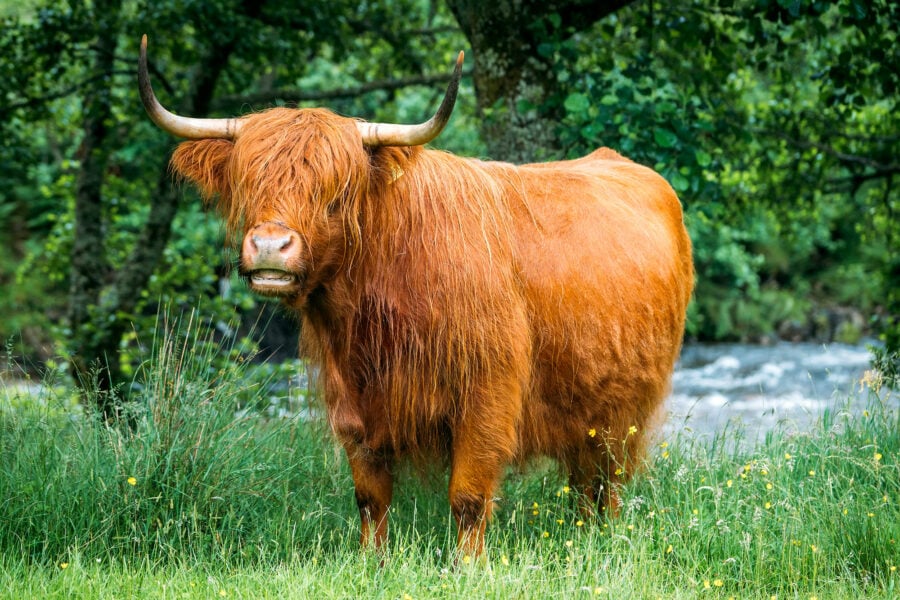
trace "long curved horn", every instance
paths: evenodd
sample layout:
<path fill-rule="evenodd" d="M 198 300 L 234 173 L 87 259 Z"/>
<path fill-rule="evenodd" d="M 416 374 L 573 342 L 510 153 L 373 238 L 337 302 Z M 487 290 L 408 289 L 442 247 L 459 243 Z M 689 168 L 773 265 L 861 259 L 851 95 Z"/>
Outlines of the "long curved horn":
<path fill-rule="evenodd" d="M 454 107 L 461 77 L 464 54 L 461 50 L 458 56 L 453 74 L 442 102 L 435 115 L 426 122 L 416 125 L 407 125 L 382 123 L 356 122 L 364 144 L 368 146 L 407 146 L 422 145 L 436 138 L 444 128 L 449 120 Z"/>
<path fill-rule="evenodd" d="M 242 124 L 241 119 L 234 118 L 220 119 L 208 119 L 184 117 L 173 114 L 162 106 L 155 96 L 149 79 L 147 57 L 147 37 L 145 33 L 141 40 L 138 73 L 140 96 L 145 109 L 153 122 L 162 129 L 178 137 L 189 139 L 201 139 L 214 138 L 235 139 L 239 132 Z"/>

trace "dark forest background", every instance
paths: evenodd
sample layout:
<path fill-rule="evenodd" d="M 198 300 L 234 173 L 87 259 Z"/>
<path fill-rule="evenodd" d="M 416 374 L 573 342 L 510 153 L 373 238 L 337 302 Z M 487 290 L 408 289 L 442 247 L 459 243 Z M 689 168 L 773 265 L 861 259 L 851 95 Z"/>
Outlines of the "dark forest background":
<path fill-rule="evenodd" d="M 580 156 L 599 146 L 609 146 L 663 174 L 680 194 L 694 245 L 698 279 L 687 338 L 704 341 L 800 339 L 855 341 L 871 334 L 884 340 L 875 357 L 884 372 L 896 372 L 900 330 L 900 200 L 897 193 L 900 147 L 898 6 L 890 1 L 841 0 L 836 2 L 692 0 L 686 2 L 549 0 L 387 0 L 382 2 L 278 0 L 2 1 L 0 7 L 0 336 L 10 361 L 29 372 L 62 365 L 82 381 L 104 390 L 126 390 L 161 311 L 199 308 L 204 318 L 219 331 L 229 358 L 252 353 L 294 355 L 291 328 L 271 305 L 251 296 L 231 270 L 235 256 L 224 249 L 222 224 L 204 211 L 193 189 L 175 183 L 166 165 L 177 141 L 151 124 L 138 100 L 135 72 L 141 33 L 150 37 L 151 76 L 162 102 L 184 116 L 235 116 L 276 105 L 328 107 L 342 114 L 380 121 L 419 122 L 431 114 L 442 95 L 457 51 L 466 50 L 466 74 L 453 120 L 433 145 L 459 154 L 518 162 Z"/>

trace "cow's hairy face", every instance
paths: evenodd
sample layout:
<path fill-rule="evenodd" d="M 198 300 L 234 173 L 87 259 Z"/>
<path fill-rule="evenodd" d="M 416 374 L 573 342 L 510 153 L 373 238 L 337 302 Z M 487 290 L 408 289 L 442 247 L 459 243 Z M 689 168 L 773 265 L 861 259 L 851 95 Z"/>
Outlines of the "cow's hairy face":
<path fill-rule="evenodd" d="M 204 140 L 181 143 L 172 159 L 173 169 L 183 177 L 195 183 L 207 199 L 212 201 L 225 220 L 231 239 L 241 246 L 240 270 L 253 290 L 264 295 L 287 297 L 304 297 L 333 274 L 335 269 L 348 259 L 348 250 L 358 245 L 359 227 L 357 220 L 359 205 L 368 187 L 370 154 L 363 145 L 354 121 L 323 110 L 273 109 L 247 117 L 238 140 Z"/>

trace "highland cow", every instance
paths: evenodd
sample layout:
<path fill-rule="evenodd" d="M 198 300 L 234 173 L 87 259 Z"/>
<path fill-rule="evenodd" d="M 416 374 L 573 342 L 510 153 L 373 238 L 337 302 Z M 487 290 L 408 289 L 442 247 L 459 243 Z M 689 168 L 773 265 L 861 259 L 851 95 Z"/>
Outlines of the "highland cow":
<path fill-rule="evenodd" d="M 506 466 L 536 456 L 554 457 L 567 471 L 570 484 L 594 510 L 619 511 L 618 486 L 632 474 L 655 414 L 661 409 L 682 340 L 686 309 L 693 286 L 691 247 L 676 194 L 661 176 L 604 147 L 578 160 L 519 165 L 463 158 L 422 147 L 442 130 L 452 111 L 461 71 L 462 52 L 441 108 L 423 125 L 370 124 L 321 109 L 276 108 L 234 119 L 195 119 L 172 115 L 156 101 L 146 73 L 146 37 L 142 42 L 139 73 L 142 99 L 153 121 L 172 134 L 192 140 L 180 144 L 171 160 L 174 171 L 195 184 L 221 215 L 240 248 L 240 271 L 254 292 L 279 298 L 301 321 L 301 353 L 319 368 L 329 426 L 347 453 L 360 515 L 362 544 L 384 545 L 395 467 L 400 459 L 450 459 L 449 503 L 458 527 L 459 552 L 479 554 L 499 483 Z"/>

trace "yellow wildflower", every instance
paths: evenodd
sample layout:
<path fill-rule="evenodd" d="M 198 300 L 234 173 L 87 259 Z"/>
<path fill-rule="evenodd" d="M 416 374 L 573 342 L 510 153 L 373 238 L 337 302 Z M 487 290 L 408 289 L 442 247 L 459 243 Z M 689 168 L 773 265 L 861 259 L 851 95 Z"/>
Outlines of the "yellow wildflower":
<path fill-rule="evenodd" d="M 881 460 L 883 457 L 883 455 L 881 453 L 877 452 L 874 455 L 874 459 L 876 462 Z"/>
<path fill-rule="evenodd" d="M 136 478 L 132 476 L 127 478 L 127 483 L 132 486 L 135 486 L 137 482 Z"/>
<path fill-rule="evenodd" d="M 726 487 L 731 488 L 733 484 L 733 480 L 730 479 L 726 481 Z"/>
<path fill-rule="evenodd" d="M 637 427 L 632 425 L 632 426 L 629 427 L 628 434 L 632 435 L 637 433 Z"/>
<path fill-rule="evenodd" d="M 501 555 L 501 562 L 504 566 L 508 566 L 509 564 L 509 560 L 507 556 L 505 555 Z"/>
<path fill-rule="evenodd" d="M 596 429 L 594 428 L 592 428 L 588 430 L 588 436 L 592 438 L 596 436 Z"/>
<path fill-rule="evenodd" d="M 724 584 L 723 580 L 719 579 L 715 579 L 712 584 L 716 587 L 722 587 Z"/>
<path fill-rule="evenodd" d="M 59 565 L 60 569 L 62 569 L 64 570 L 68 568 L 69 564 L 68 562 L 61 562 Z"/>
<path fill-rule="evenodd" d="M 576 522 L 576 526 L 578 527 L 582 527 L 584 524 L 585 523 L 581 520 L 579 520 Z"/>

